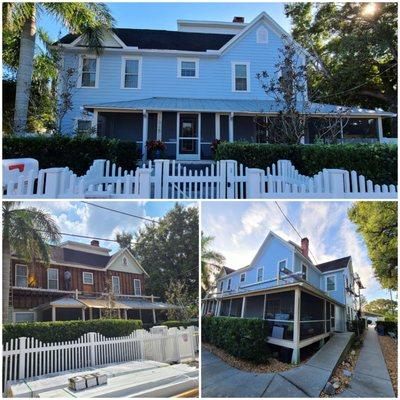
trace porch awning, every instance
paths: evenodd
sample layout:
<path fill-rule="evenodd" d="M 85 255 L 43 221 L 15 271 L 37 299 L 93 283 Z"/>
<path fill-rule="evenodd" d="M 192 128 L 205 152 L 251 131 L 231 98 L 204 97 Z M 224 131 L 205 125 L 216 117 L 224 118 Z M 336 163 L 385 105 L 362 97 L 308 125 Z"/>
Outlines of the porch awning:
<path fill-rule="evenodd" d="M 157 310 L 161 310 L 174 309 L 179 308 L 178 306 L 166 303 L 160 302 L 153 302 L 142 299 L 133 299 L 131 300 L 121 300 L 120 302 L 133 309 L 151 310 L 153 309 Z"/>
<path fill-rule="evenodd" d="M 89 308 L 95 308 L 100 309 L 109 308 L 109 302 L 108 300 L 100 299 L 84 299 L 80 298 L 79 301 L 84 305 Z M 113 308 L 118 309 L 130 309 L 130 307 L 126 305 L 119 301 L 114 301 L 113 304 Z"/>
<path fill-rule="evenodd" d="M 282 104 L 272 100 L 268 100 L 214 99 L 180 98 L 160 97 L 153 97 L 151 98 L 140 99 L 125 101 L 96 103 L 85 105 L 84 108 L 89 111 L 100 110 L 115 112 L 120 110 L 123 111 L 129 110 L 136 111 L 142 110 L 153 111 L 169 111 L 192 112 L 246 113 L 251 114 L 273 114 L 282 110 Z M 306 106 L 310 113 L 317 115 L 323 115 L 349 111 L 351 116 L 367 116 L 376 117 L 380 116 L 389 117 L 395 117 L 396 114 L 378 109 L 372 110 L 354 107 L 349 110 L 342 106 L 326 104 L 310 103 Z M 299 112 L 305 109 L 299 102 Z"/>

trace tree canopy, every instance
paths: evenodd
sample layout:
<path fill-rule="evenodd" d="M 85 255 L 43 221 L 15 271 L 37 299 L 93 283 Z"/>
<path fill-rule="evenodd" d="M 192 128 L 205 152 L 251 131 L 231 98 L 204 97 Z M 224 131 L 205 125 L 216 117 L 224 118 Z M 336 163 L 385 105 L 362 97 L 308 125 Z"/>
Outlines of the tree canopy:
<path fill-rule="evenodd" d="M 135 234 L 132 249 L 134 255 L 150 276 L 146 281 L 146 292 L 158 296 L 165 301 L 165 294 L 168 290 L 171 281 L 180 281 L 184 283 L 188 294 L 193 302 L 198 302 L 199 249 L 198 212 L 197 207 L 186 207 L 180 204 L 176 204 L 173 209 L 156 223 L 148 223 Z M 121 240 L 121 243 L 127 242 Z"/>
<path fill-rule="evenodd" d="M 383 316 L 390 314 L 397 311 L 397 302 L 389 299 L 375 299 L 364 306 L 364 311 L 374 313 Z"/>
<path fill-rule="evenodd" d="M 293 26 L 292 33 L 294 39 L 304 47 L 310 54 L 314 65 L 310 70 L 308 82 L 309 86 L 315 92 L 322 92 L 322 95 L 312 101 L 347 105 L 362 106 L 370 108 L 380 107 L 395 112 L 397 107 L 397 3 L 354 3 L 321 3 L 307 2 L 305 3 L 289 3 L 285 5 L 285 15 L 291 18 Z"/>
<path fill-rule="evenodd" d="M 358 202 L 353 205 L 348 213 L 350 220 L 357 225 L 357 232 L 361 234 L 366 244 L 369 258 L 371 259 L 374 272 L 382 287 L 388 289 L 397 290 L 398 257 L 397 252 L 398 244 L 397 202 Z"/>

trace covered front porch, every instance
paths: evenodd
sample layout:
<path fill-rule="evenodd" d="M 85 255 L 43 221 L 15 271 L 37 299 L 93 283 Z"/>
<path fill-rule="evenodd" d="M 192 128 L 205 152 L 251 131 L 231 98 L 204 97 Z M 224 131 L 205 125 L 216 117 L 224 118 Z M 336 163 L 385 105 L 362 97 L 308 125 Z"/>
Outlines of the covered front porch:
<path fill-rule="evenodd" d="M 144 161 L 148 156 L 146 142 L 154 140 L 162 140 L 166 147 L 163 157 L 185 161 L 199 161 L 213 158 L 212 142 L 216 140 L 233 142 L 240 141 L 262 143 L 271 141 L 273 136 L 270 122 L 277 114 L 277 104 L 263 100 L 225 100 L 169 98 L 150 98 L 148 99 L 86 105 L 85 109 L 92 113 L 92 125 L 99 136 L 105 136 L 138 143 Z M 337 140 L 343 142 L 365 142 L 384 141 L 384 123 L 395 117 L 395 114 L 376 110 L 352 109 L 346 117 L 346 122 L 340 125 L 340 134 Z M 322 118 L 337 112 L 338 107 L 334 106 L 316 104 L 312 110 L 313 116 L 308 125 L 308 131 L 303 141 L 305 144 L 317 141 L 315 131 Z"/>
<path fill-rule="evenodd" d="M 318 341 L 322 347 L 326 338 L 330 336 L 332 331 L 345 332 L 345 310 L 344 306 L 322 293 L 312 289 L 310 285 L 298 284 L 290 284 L 284 286 L 245 293 L 223 296 L 211 296 L 203 301 L 202 314 L 218 317 L 249 318 L 257 318 L 264 319 L 268 327 L 268 343 L 292 349 L 292 363 L 299 363 L 301 349 Z"/>

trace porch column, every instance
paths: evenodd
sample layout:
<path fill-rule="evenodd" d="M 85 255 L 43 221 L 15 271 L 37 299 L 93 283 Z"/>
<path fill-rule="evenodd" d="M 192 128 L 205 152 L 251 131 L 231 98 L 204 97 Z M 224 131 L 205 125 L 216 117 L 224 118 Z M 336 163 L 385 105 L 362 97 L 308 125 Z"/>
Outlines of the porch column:
<path fill-rule="evenodd" d="M 162 112 L 157 112 L 157 136 L 156 134 L 157 140 L 162 140 Z"/>
<path fill-rule="evenodd" d="M 340 134 L 342 141 L 344 137 L 343 128 L 343 120 L 341 116 L 340 121 Z"/>
<path fill-rule="evenodd" d="M 82 310 L 82 321 L 85 321 L 85 308 L 80 309 Z"/>
<path fill-rule="evenodd" d="M 230 316 L 232 303 L 232 299 L 230 299 L 229 307 L 228 316 Z"/>
<path fill-rule="evenodd" d="M 147 149 L 146 145 L 148 138 L 148 115 L 147 110 L 143 110 L 143 120 L 142 139 L 142 160 L 145 161 L 147 160 Z"/>
<path fill-rule="evenodd" d="M 156 315 L 154 307 L 152 310 L 153 318 L 153 323 L 156 324 Z M 154 300 L 154 295 L 151 295 L 151 301 L 153 304 Z"/>
<path fill-rule="evenodd" d="M 54 306 L 52 306 L 52 321 L 55 322 L 56 320 L 56 307 Z"/>
<path fill-rule="evenodd" d="M 95 130 L 94 134 L 91 136 L 97 137 L 97 133 L 98 117 L 98 111 L 96 110 L 94 110 L 93 115 L 92 124 L 92 128 L 96 129 Z"/>
<path fill-rule="evenodd" d="M 220 114 L 216 113 L 215 114 L 215 138 L 216 140 L 220 140 Z"/>
<path fill-rule="evenodd" d="M 246 297 L 243 297 L 242 307 L 241 312 L 241 318 L 244 318 L 245 309 Z"/>
<path fill-rule="evenodd" d="M 324 298 L 324 319 L 325 323 L 324 326 L 324 330 L 325 334 L 327 332 L 326 325 L 326 301 Z M 330 321 L 329 322 L 330 324 Z"/>
<path fill-rule="evenodd" d="M 121 309 L 118 309 L 118 318 L 121 319 Z"/>
<path fill-rule="evenodd" d="M 127 309 L 124 309 L 124 319 L 127 320 L 128 318 L 127 313 Z"/>
<path fill-rule="evenodd" d="M 93 318 L 93 308 L 89 308 L 89 319 L 92 320 Z"/>
<path fill-rule="evenodd" d="M 229 142 L 233 142 L 234 140 L 234 114 L 232 111 L 229 115 Z"/>
<path fill-rule="evenodd" d="M 300 350 L 299 346 L 300 336 L 300 313 L 301 297 L 301 293 L 300 288 L 297 287 L 295 290 L 294 309 L 294 319 L 293 340 L 294 344 L 291 363 L 292 362 L 294 364 L 298 364 L 300 361 Z"/>
<path fill-rule="evenodd" d="M 382 143 L 383 141 L 383 132 L 382 117 L 379 117 L 377 121 L 377 125 L 378 133 L 379 142 Z"/>
<path fill-rule="evenodd" d="M 266 295 L 265 293 L 264 298 L 263 311 L 263 315 L 262 319 L 265 319 L 266 303 Z"/>

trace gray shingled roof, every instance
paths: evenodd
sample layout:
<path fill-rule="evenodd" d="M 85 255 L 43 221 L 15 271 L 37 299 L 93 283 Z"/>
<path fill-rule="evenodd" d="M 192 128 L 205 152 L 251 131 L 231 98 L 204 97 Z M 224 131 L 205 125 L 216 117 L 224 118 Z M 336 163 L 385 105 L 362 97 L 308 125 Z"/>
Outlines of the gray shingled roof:
<path fill-rule="evenodd" d="M 321 272 L 325 272 L 332 271 L 338 269 L 345 268 L 347 265 L 351 257 L 347 256 L 342 258 L 323 263 L 315 265 Z"/>
<path fill-rule="evenodd" d="M 234 35 L 225 34 L 188 32 L 161 30 L 140 29 L 116 28 L 112 30 L 124 44 L 128 46 L 137 47 L 141 49 L 168 50 L 193 51 L 201 52 L 209 50 L 218 50 L 226 44 Z M 67 34 L 56 43 L 69 44 L 73 42 L 80 35 Z"/>
<path fill-rule="evenodd" d="M 93 267 L 95 268 L 104 269 L 107 265 L 112 256 L 92 253 L 62 247 L 52 246 L 51 249 L 51 259 L 58 263 L 76 264 Z"/>

